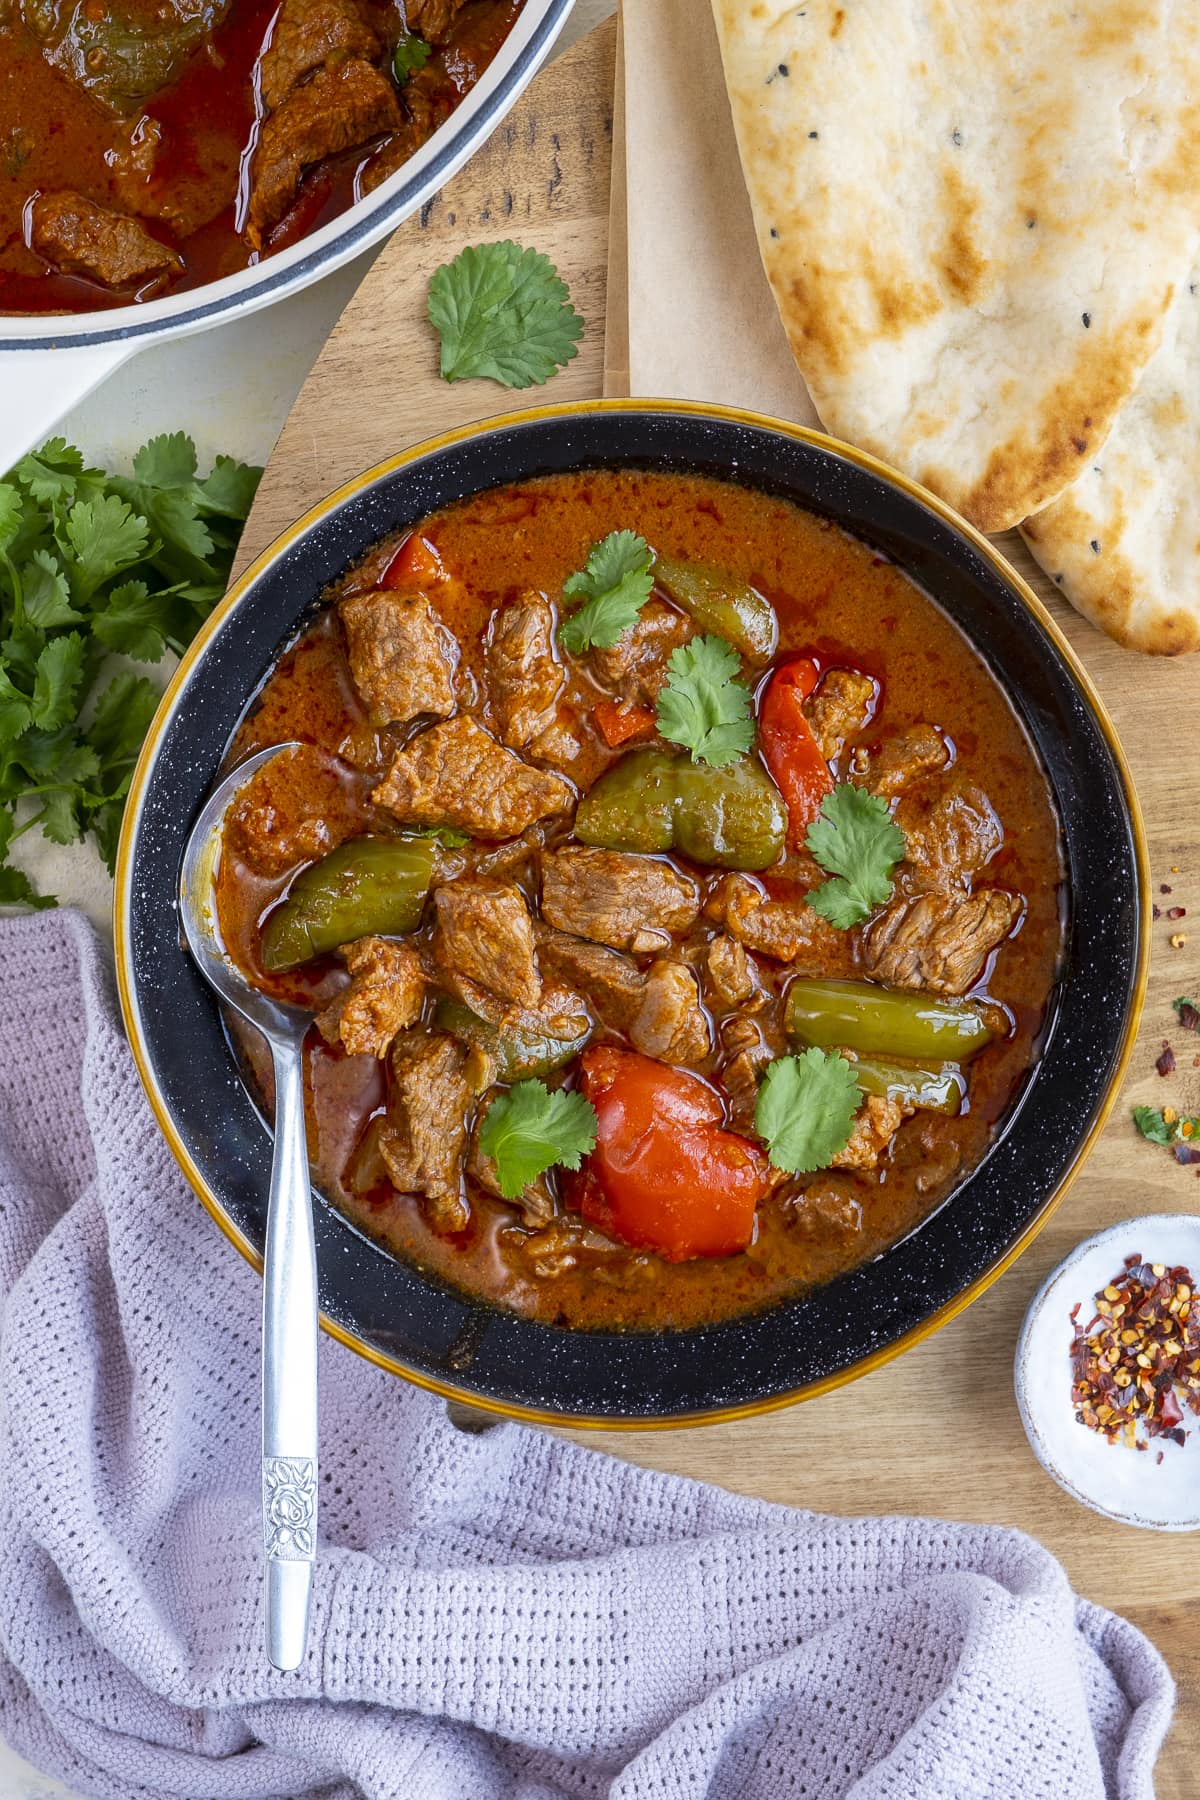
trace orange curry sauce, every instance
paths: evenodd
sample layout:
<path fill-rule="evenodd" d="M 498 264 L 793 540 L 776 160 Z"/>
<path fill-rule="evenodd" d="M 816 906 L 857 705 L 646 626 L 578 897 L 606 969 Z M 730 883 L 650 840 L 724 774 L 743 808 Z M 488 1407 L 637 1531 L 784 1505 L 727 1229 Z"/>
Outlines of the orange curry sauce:
<path fill-rule="evenodd" d="M 310 1032 L 307 1076 L 310 1142 L 319 1184 L 361 1230 L 437 1278 L 532 1317 L 575 1327 L 682 1327 L 714 1321 L 783 1299 L 875 1256 L 926 1219 L 979 1159 L 1034 1062 L 1060 955 L 1062 871 L 1057 824 L 1045 778 L 1012 708 L 961 633 L 900 571 L 831 525 L 786 502 L 716 480 L 663 474 L 594 472 L 545 478 L 481 495 L 435 515 L 421 527 L 459 583 L 460 610 L 441 614 L 462 645 L 459 702 L 467 707 L 482 664 L 480 642 L 492 610 L 514 590 L 534 588 L 556 600 L 592 545 L 613 529 L 633 528 L 663 557 L 702 559 L 749 581 L 775 605 L 780 625 L 779 656 L 804 650 L 822 665 L 858 668 L 880 683 L 880 702 L 860 746 L 922 721 L 941 728 L 956 752 L 956 773 L 984 789 L 1004 828 L 1005 842 L 987 869 L 987 881 L 1019 891 L 1028 902 L 1020 930 L 999 948 L 977 990 L 1007 1009 L 1013 1029 L 970 1062 L 967 1108 L 956 1118 L 920 1112 L 904 1122 L 875 1170 L 795 1177 L 760 1207 L 756 1240 L 743 1254 L 674 1264 L 628 1249 L 543 1279 L 514 1248 L 521 1230 L 516 1210 L 471 1189 L 472 1224 L 455 1238 L 438 1237 L 428 1226 L 419 1199 L 382 1188 L 354 1193 L 346 1181 L 366 1122 L 385 1103 L 384 1065 L 331 1048 Z M 235 739 L 233 754 L 294 737 L 339 754 L 338 773 L 321 782 L 320 804 L 353 809 L 359 833 L 390 828 L 368 797 L 395 744 L 370 727 L 349 675 L 337 613 L 328 610 L 284 655 Z M 265 880 L 227 851 L 222 864 L 219 916 L 230 952 L 272 990 L 314 1006 L 330 999 L 348 978 L 334 958 L 270 980 L 257 971 L 258 927 L 290 879 Z M 581 792 L 621 754 L 588 733 L 571 775 Z M 400 539 L 393 537 L 339 584 L 340 593 L 372 587 Z M 238 1038 L 263 1092 L 270 1076 L 257 1039 L 244 1031 Z M 785 990 L 790 970 L 766 957 L 754 957 L 760 977 L 775 993 Z M 593 705 L 600 695 L 574 676 L 566 696 Z M 722 875 L 676 858 L 681 868 L 709 885 Z M 786 867 L 763 885 L 787 892 Z"/>

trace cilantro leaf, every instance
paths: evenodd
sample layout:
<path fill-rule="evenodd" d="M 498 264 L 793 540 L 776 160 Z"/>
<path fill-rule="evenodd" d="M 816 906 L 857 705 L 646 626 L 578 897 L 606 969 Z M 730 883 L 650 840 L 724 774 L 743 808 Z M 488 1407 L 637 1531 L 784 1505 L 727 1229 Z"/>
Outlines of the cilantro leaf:
<path fill-rule="evenodd" d="M 91 724 L 87 731 L 87 741 L 100 757 L 102 768 L 135 760 L 160 698 L 158 691 L 147 678 L 123 671 L 116 675 L 98 698 Z"/>
<path fill-rule="evenodd" d="M 90 500 L 77 501 L 67 514 L 64 532 L 72 558 L 73 590 L 77 598 L 89 599 L 102 583 L 139 561 L 147 551 L 149 536 L 146 521 L 138 515 L 114 492 Z"/>
<path fill-rule="evenodd" d="M 904 836 L 892 817 L 884 800 L 851 783 L 841 783 L 823 800 L 819 816 L 808 829 L 805 845 L 824 870 L 836 878 L 807 895 L 808 904 L 838 929 L 847 929 L 865 919 L 892 896 L 892 871 L 907 851 Z"/>
<path fill-rule="evenodd" d="M 138 661 L 155 662 L 161 659 L 165 648 L 164 603 L 162 594 L 151 595 L 144 581 L 133 580 L 114 588 L 108 595 L 103 610 L 93 615 L 92 626 L 93 634 L 108 650 L 126 655 Z"/>
<path fill-rule="evenodd" d="M 668 680 L 660 692 L 657 703 L 658 730 L 665 739 L 690 749 L 693 759 L 720 768 L 744 755 L 755 741 L 751 691 L 735 677 L 740 673 L 740 660 L 730 645 L 718 636 L 704 636 L 675 648 L 668 662 Z"/>
<path fill-rule="evenodd" d="M 20 571 L 23 607 L 27 624 L 43 632 L 79 622 L 85 617 L 72 606 L 67 578 L 59 562 L 48 550 L 38 549 Z"/>
<path fill-rule="evenodd" d="M 585 324 L 571 303 L 568 288 L 545 255 L 508 241 L 468 247 L 434 273 L 430 283 L 427 307 L 429 320 L 441 339 L 440 374 L 448 382 L 477 377 L 492 379 L 505 387 L 522 388 L 543 383 L 576 355 Z"/>
<path fill-rule="evenodd" d="M 247 518 L 257 490 L 262 469 L 241 463 L 227 456 L 218 456 L 208 477 L 196 485 L 197 502 L 203 510 L 240 523 Z"/>
<path fill-rule="evenodd" d="M 6 864 L 0 864 L 0 906 L 21 905 L 37 911 L 56 906 L 57 901 L 54 896 L 38 895 L 25 872 Z"/>
<path fill-rule="evenodd" d="M 65 439 L 57 437 L 47 441 L 38 452 L 28 454 L 17 464 L 14 474 L 35 501 L 44 506 L 73 500 L 82 481 L 92 481 L 99 472 L 85 469 L 83 456 L 79 450 L 67 444 Z"/>
<path fill-rule="evenodd" d="M 613 531 L 590 549 L 584 569 L 572 574 L 564 584 L 563 593 L 567 599 L 581 598 L 585 603 L 559 625 L 558 640 L 572 654 L 581 654 L 592 646 L 604 649 L 612 648 L 626 629 L 634 625 L 653 588 L 653 554 L 643 538 L 629 530 Z"/>
<path fill-rule="evenodd" d="M 593 1106 L 579 1093 L 548 1090 L 541 1080 L 531 1079 L 516 1083 L 507 1093 L 501 1093 L 490 1105 L 478 1137 L 481 1152 L 494 1160 L 500 1193 L 506 1198 L 517 1198 L 528 1184 L 554 1164 L 578 1170 L 582 1157 L 595 1146 L 597 1121 Z"/>
<path fill-rule="evenodd" d="M 72 844 L 82 837 L 84 829 L 80 814 L 80 798 L 70 786 L 59 786 L 40 796 L 41 807 L 39 821 L 43 835 L 50 841 L 62 845 Z"/>
<path fill-rule="evenodd" d="M 431 46 L 422 38 L 414 34 L 404 34 L 397 43 L 392 57 L 392 67 L 395 81 L 401 86 L 425 65 L 432 53 Z"/>
<path fill-rule="evenodd" d="M 0 551 L 5 550 L 18 533 L 22 521 L 23 511 L 21 495 L 17 488 L 6 483 L 0 483 Z"/>
<path fill-rule="evenodd" d="M 12 743 L 27 730 L 32 720 L 32 712 L 28 697 L 15 686 L 4 669 L 0 666 L 0 748 Z"/>
<path fill-rule="evenodd" d="M 197 459 L 194 441 L 182 431 L 172 434 L 162 434 L 148 441 L 136 454 L 133 461 L 133 472 L 136 482 L 145 486 L 162 489 L 190 489 L 197 472 Z"/>
<path fill-rule="evenodd" d="M 38 657 L 31 706 L 32 722 L 42 730 L 53 731 L 66 724 L 76 713 L 76 698 L 83 675 L 86 646 L 84 638 L 77 632 L 48 640 Z"/>
<path fill-rule="evenodd" d="M 760 1087 L 755 1111 L 755 1129 L 766 1144 L 772 1165 L 792 1174 L 805 1173 L 828 1167 L 833 1157 L 848 1144 L 862 1099 L 852 1065 L 840 1054 L 811 1047 L 800 1055 L 780 1057 L 770 1064 Z"/>

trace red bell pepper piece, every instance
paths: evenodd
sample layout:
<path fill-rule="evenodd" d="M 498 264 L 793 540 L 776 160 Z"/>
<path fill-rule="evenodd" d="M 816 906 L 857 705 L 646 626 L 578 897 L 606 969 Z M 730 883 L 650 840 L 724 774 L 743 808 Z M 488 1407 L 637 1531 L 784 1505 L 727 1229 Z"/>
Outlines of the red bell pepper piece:
<path fill-rule="evenodd" d="M 387 565 L 380 579 L 380 587 L 387 589 L 414 588 L 423 590 L 448 578 L 435 544 L 415 531 L 405 538 Z"/>
<path fill-rule="evenodd" d="M 771 678 L 758 713 L 759 740 L 764 760 L 785 801 L 789 816 L 788 845 L 795 850 L 803 847 L 808 828 L 818 816 L 823 799 L 833 789 L 833 780 L 802 707 L 817 685 L 818 671 L 810 658 L 797 657 L 780 665 Z"/>
<path fill-rule="evenodd" d="M 652 736 L 656 730 L 656 716 L 648 708 L 609 701 L 599 701 L 592 712 L 597 726 L 609 748 L 616 748 L 627 742 Z"/>
<path fill-rule="evenodd" d="M 654 1250 L 668 1261 L 737 1254 L 753 1240 L 757 1206 L 767 1191 L 768 1161 L 761 1147 L 723 1127 L 723 1103 L 703 1079 L 633 1052 L 599 1045 L 583 1053 L 581 1087 L 597 1114 L 597 1141 L 581 1175 L 569 1182 L 568 1198 L 586 1220 L 610 1236 L 636 1247 Z"/>

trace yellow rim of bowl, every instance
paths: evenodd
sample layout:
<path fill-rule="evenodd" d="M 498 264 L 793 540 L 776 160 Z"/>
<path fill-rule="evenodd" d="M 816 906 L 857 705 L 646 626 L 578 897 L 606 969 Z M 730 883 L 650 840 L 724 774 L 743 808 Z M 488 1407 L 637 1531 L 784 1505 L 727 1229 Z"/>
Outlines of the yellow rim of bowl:
<path fill-rule="evenodd" d="M 578 414 L 649 412 L 705 417 L 778 433 L 851 462 L 922 504 L 972 545 L 1023 603 L 1053 641 L 1086 698 L 1112 752 L 1123 783 L 1132 824 L 1142 915 L 1136 974 L 1118 1059 L 1095 1119 L 1063 1177 L 1006 1252 L 953 1299 L 897 1339 L 846 1368 L 767 1399 L 661 1418 L 617 1417 L 552 1412 L 493 1399 L 430 1376 L 390 1356 L 322 1313 L 319 1324 L 330 1336 L 378 1366 L 448 1400 L 503 1417 L 544 1425 L 619 1431 L 675 1429 L 757 1416 L 836 1389 L 887 1363 L 947 1325 L 1007 1271 L 1033 1241 L 1067 1193 L 1110 1116 L 1130 1061 L 1146 990 L 1149 952 L 1149 865 L 1143 817 L 1125 754 L 1103 701 L 1070 644 L 1039 597 L 989 540 L 932 493 L 871 455 L 817 431 L 765 415 L 715 404 L 644 397 L 554 404 L 503 414 L 429 438 L 356 476 L 304 513 L 247 567 L 203 625 L 178 666 L 149 729 L 132 778 L 117 855 L 114 897 L 115 959 L 121 1007 L 136 1066 L 159 1125 L 188 1182 L 225 1236 L 260 1273 L 262 1256 L 227 1215 L 206 1184 L 179 1133 L 152 1072 L 136 1000 L 127 924 L 132 874 L 132 842 L 158 746 L 193 667 L 234 606 L 266 569 L 315 523 L 382 478 L 454 444 L 501 429 Z"/>

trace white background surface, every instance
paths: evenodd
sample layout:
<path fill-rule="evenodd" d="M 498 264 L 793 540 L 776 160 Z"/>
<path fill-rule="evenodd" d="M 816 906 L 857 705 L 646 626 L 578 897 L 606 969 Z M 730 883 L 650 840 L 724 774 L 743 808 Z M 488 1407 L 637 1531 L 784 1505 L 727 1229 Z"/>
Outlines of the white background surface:
<path fill-rule="evenodd" d="M 153 347 L 137 355 L 68 416 L 58 429 L 93 461 L 124 468 L 141 442 L 160 432 L 185 429 L 194 437 L 203 469 L 218 451 L 255 462 L 265 462 L 322 343 L 362 278 L 373 253 L 295 296 L 242 320 L 180 342 Z M 86 848 L 30 845 L 31 832 L 20 842 L 29 849 L 21 859 L 33 870 L 40 885 L 106 921 L 111 889 L 97 858 Z M 69 1800 L 74 1791 L 39 1773 L 0 1741 L 0 1800 Z M 614 10 L 614 0 L 578 0 L 558 45 L 564 49 Z"/>

